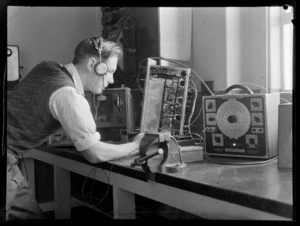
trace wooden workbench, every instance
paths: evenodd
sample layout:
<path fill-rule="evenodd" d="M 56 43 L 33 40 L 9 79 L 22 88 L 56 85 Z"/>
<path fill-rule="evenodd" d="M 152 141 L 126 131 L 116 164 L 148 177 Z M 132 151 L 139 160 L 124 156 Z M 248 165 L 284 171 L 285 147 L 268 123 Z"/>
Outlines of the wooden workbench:
<path fill-rule="evenodd" d="M 293 220 L 293 171 L 289 169 L 279 169 L 276 159 L 267 163 L 255 165 L 227 165 L 214 163 L 205 159 L 200 162 L 187 163 L 186 169 L 183 173 L 166 174 L 158 173 L 148 180 L 143 170 L 138 167 L 129 166 L 137 156 L 128 157 L 118 161 L 107 162 L 99 164 L 90 164 L 73 148 L 48 147 L 44 145 L 36 149 L 31 150 L 24 156 L 31 186 L 34 187 L 35 180 L 34 175 L 34 159 L 53 165 L 54 169 L 54 200 L 53 207 L 56 219 L 67 219 L 71 217 L 71 208 L 73 201 L 70 194 L 70 172 L 85 176 L 92 177 L 96 180 L 107 183 L 107 175 L 109 174 L 109 183 L 113 188 L 113 219 L 135 219 L 136 215 L 135 200 L 135 194 L 145 197 L 207 219 L 256 220 Z M 89 175 L 94 166 L 105 170 L 97 170 L 96 175 Z"/>

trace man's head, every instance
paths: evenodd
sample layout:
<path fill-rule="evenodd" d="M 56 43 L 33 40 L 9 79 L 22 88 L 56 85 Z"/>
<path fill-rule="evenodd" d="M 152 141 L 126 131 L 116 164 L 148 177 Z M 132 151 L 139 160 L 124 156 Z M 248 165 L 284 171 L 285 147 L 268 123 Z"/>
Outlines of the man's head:
<path fill-rule="evenodd" d="M 114 82 L 113 75 L 117 68 L 117 63 L 119 58 L 122 54 L 122 50 L 116 43 L 106 40 L 100 41 L 100 37 L 94 37 L 85 39 L 80 42 L 75 49 L 73 63 L 77 69 L 80 75 L 85 91 L 90 91 L 96 94 L 101 93 L 105 87 Z M 99 46 L 101 50 L 101 62 L 106 64 L 107 68 L 107 72 L 103 75 L 98 75 L 95 70 L 95 65 L 99 64 L 100 58 L 98 48 Z"/>

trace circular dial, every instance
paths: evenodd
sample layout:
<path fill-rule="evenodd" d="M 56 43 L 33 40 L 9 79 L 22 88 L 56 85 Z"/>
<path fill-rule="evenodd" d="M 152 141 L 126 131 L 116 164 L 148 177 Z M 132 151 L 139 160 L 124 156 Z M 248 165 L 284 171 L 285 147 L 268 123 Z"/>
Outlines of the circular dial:
<path fill-rule="evenodd" d="M 234 138 L 237 139 L 245 134 L 249 129 L 251 122 L 251 117 L 249 112 L 246 106 L 240 102 L 235 100 L 236 99 L 229 99 L 229 100 L 223 103 L 219 108 L 217 112 L 216 121 L 218 127 L 221 132 L 226 136 L 230 138 Z"/>

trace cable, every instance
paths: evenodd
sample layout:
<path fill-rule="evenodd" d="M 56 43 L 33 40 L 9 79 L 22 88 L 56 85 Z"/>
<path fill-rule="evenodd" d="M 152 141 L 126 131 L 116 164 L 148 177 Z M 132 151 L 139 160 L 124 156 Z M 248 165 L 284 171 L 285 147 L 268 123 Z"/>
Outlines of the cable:
<path fill-rule="evenodd" d="M 109 184 L 109 178 L 106 173 L 104 169 L 101 168 L 106 178 L 108 183 L 107 184 L 107 189 L 105 193 L 102 198 L 103 199 L 100 199 L 96 205 L 95 203 L 95 207 L 97 207 L 104 201 L 107 196 L 108 196 L 110 187 Z"/>
<path fill-rule="evenodd" d="M 192 105 L 191 110 L 189 117 L 187 121 L 187 125 L 186 126 L 188 129 L 188 133 L 191 133 L 191 131 L 190 127 L 191 123 L 190 124 L 192 117 L 193 117 L 196 104 L 196 101 L 198 97 L 197 92 L 196 86 L 194 82 L 193 81 L 192 79 L 191 82 L 194 87 L 190 88 L 188 91 L 188 92 L 192 90 L 194 90 L 191 92 L 193 92 L 195 96 L 194 96 Z"/>
<path fill-rule="evenodd" d="M 198 115 L 196 117 L 190 125 L 193 125 L 199 117 L 202 111 L 203 107 L 204 106 L 202 106 L 199 111 Z"/>
<path fill-rule="evenodd" d="M 84 202 L 88 203 L 89 204 L 94 207 L 98 208 L 99 209 L 98 207 L 105 199 L 108 195 L 110 186 L 109 186 L 111 171 L 112 173 L 112 169 L 115 164 L 112 162 L 117 162 L 129 156 L 133 153 L 140 149 L 139 148 L 132 151 L 125 155 L 115 160 L 109 162 L 112 164 L 112 165 L 109 171 L 109 173 L 108 175 L 106 174 L 104 169 L 101 168 L 107 180 L 107 189 L 105 193 L 98 203 L 96 204 L 94 204 L 91 197 L 92 197 L 91 193 L 92 195 L 93 183 L 90 193 L 90 197 L 91 203 L 90 203 L 85 199 L 84 194 L 84 187 L 87 180 L 87 179 L 91 173 L 95 170 L 94 176 L 94 180 L 95 180 L 95 176 L 97 168 L 98 167 L 93 167 L 92 169 L 86 177 L 84 182 L 82 186 L 82 195 Z M 130 139 L 132 140 L 136 137 L 134 135 L 134 137 Z M 100 162 L 99 164 L 101 164 Z"/>
<path fill-rule="evenodd" d="M 143 93 L 144 93 L 142 88 L 141 87 L 139 83 L 139 78 L 142 73 L 143 72 L 147 73 L 146 72 L 145 70 L 143 67 L 144 70 L 145 71 L 140 72 L 138 72 L 137 75 L 136 80 L 137 78 L 137 84 L 139 88 L 143 95 Z M 141 67 L 139 67 L 138 71 L 139 70 L 140 71 L 141 69 L 140 68 L 143 68 Z"/>
<path fill-rule="evenodd" d="M 93 169 L 94 171 L 96 167 L 93 167 L 92 169 L 85 178 L 84 182 L 82 186 L 82 197 L 85 203 L 91 204 L 85 199 L 84 193 L 84 190 L 85 184 L 87 180 L 89 177 L 89 176 L 93 171 Z"/>
<path fill-rule="evenodd" d="M 264 87 L 257 84 L 247 82 L 243 82 L 240 84 L 248 84 L 252 85 L 257 86 L 265 90 L 267 92 L 265 93 L 270 93 L 270 91 L 269 91 Z M 287 103 L 292 103 L 290 102 L 284 98 L 280 98 L 280 100 L 283 100 Z"/>
<path fill-rule="evenodd" d="M 270 93 L 266 88 L 260 85 L 252 83 L 247 82 L 243 82 L 239 84 L 247 84 L 256 86 L 261 88 L 267 92 L 265 93 Z"/>
<path fill-rule="evenodd" d="M 135 19 L 133 20 L 137 23 L 135 24 L 137 27 L 138 23 L 138 22 L 135 17 L 131 16 L 128 16 L 125 20 L 124 25 L 126 28 L 127 22 L 129 19 Z M 132 25 L 132 24 L 131 23 L 131 25 Z"/>
<path fill-rule="evenodd" d="M 205 156 L 209 161 L 219 164 L 236 165 L 253 165 L 264 164 L 272 161 L 278 158 L 277 156 L 274 157 L 267 160 L 261 161 L 242 161 L 238 162 L 237 159 L 229 159 L 234 161 L 219 161 L 212 159 L 214 157 L 209 157 L 206 151 L 205 152 L 203 148 L 203 152 Z M 225 160 L 224 156 L 223 159 L 224 160 Z M 228 158 L 230 157 L 225 157 Z"/>
<path fill-rule="evenodd" d="M 3 124 L 2 129 L 2 157 L 5 155 L 6 151 L 6 146 L 4 141 L 5 137 L 4 139 L 5 127 L 5 117 L 6 111 L 1 111 L 3 112 L 2 115 Z M 5 94 L 6 86 L 7 68 L 7 61 L 6 59 L 5 64 L 3 80 L 3 99 L 2 104 L 3 102 L 3 106 L 4 108 L 6 98 L 4 98 Z"/>
<path fill-rule="evenodd" d="M 108 194 L 109 190 L 110 174 L 111 176 L 112 168 L 117 164 L 112 163 L 115 162 L 117 162 L 125 158 L 126 157 L 127 157 L 136 151 L 140 149 L 135 149 L 135 150 L 118 159 L 111 161 L 110 162 L 112 165 L 109 171 L 108 177 L 105 173 L 107 180 L 107 186 L 108 184 L 107 190 L 103 197 L 102 198 L 96 205 L 96 207 L 104 201 Z M 104 173 L 104 170 L 103 171 Z"/>
<path fill-rule="evenodd" d="M 98 114 L 99 102 L 100 104 L 101 98 L 105 88 L 104 85 L 104 74 L 103 76 L 103 84 L 101 92 L 98 97 L 97 100 L 97 105 L 96 107 L 95 100 L 95 96 L 96 96 L 94 92 L 93 95 L 93 104 L 95 109 L 95 113 L 94 117 L 96 121 L 97 120 Z"/>
<path fill-rule="evenodd" d="M 206 151 L 204 145 L 203 147 L 203 153 L 208 160 L 215 163 L 219 164 L 236 165 L 253 165 L 264 164 L 272 161 L 278 158 L 276 156 L 270 159 L 262 161 L 242 161 L 238 162 L 235 158 L 234 161 L 218 161 L 212 158 L 215 158 L 210 156 L 209 155 Z M 224 157 L 219 157 L 219 159 L 222 158 L 222 160 L 225 160 L 225 158 L 229 158 L 231 157 L 227 157 L 223 156 Z M 207 128 L 203 130 L 200 132 L 203 133 L 207 130 Z M 234 160 L 233 159 L 229 159 L 232 160 Z"/>
<path fill-rule="evenodd" d="M 188 66 L 184 64 L 177 61 L 168 59 L 161 57 L 148 57 L 151 59 L 158 59 L 167 61 L 181 65 L 191 69 L 191 71 L 199 77 L 203 85 L 204 85 L 211 95 L 212 96 L 214 96 L 214 94 L 206 84 L 199 74 L 194 70 Z M 251 162 L 241 162 L 239 163 L 235 161 L 236 162 L 220 162 L 213 160 L 209 157 L 208 158 L 208 154 L 204 151 L 205 156 L 210 160 L 217 163 L 227 164 L 244 165 L 262 164 L 265 163 L 272 161 L 274 159 L 276 159 L 276 157 L 273 158 L 265 161 Z M 142 63 L 148 58 L 146 58 L 139 62 L 139 67 L 141 67 Z M 200 116 L 203 106 L 202 106 L 196 119 Z M 196 120 L 195 120 L 189 125 L 193 124 Z"/>
<path fill-rule="evenodd" d="M 92 169 L 86 177 L 82 186 L 82 195 L 84 202 L 96 208 L 101 203 L 102 203 L 103 200 L 107 197 L 109 190 L 109 179 L 106 173 L 105 174 L 105 170 L 101 168 L 108 182 L 108 184 L 107 189 L 104 195 L 100 201 L 96 204 L 93 202 L 92 197 L 92 192 L 95 179 L 96 172 L 98 168 L 97 167 L 93 167 Z M 90 193 L 90 202 L 87 201 L 85 197 L 84 187 L 85 187 L 86 182 L 89 177 L 89 176 L 94 170 L 94 176 L 92 185 Z"/>
<path fill-rule="evenodd" d="M 168 59 L 161 57 L 148 57 L 151 59 L 156 60 L 154 59 L 159 59 L 171 62 L 188 68 L 192 70 L 191 71 L 199 77 L 201 81 L 207 89 L 212 96 L 214 95 L 210 89 L 206 84 L 199 74 L 194 70 L 190 67 L 185 64 L 181 63 L 177 61 Z M 193 92 L 195 93 L 195 95 L 191 112 L 190 116 L 188 120 L 188 124 L 186 125 L 185 125 L 188 129 L 189 133 L 191 132 L 190 129 L 190 125 L 191 125 L 197 120 L 200 115 L 200 111 L 199 113 L 195 120 L 191 123 L 190 122 L 194 113 L 195 105 L 196 105 L 196 101 L 198 97 L 197 96 L 197 92 Z M 144 68 L 146 67 L 142 67 L 142 63 L 146 61 L 149 58 L 146 58 L 141 61 L 140 60 L 139 67 L 139 71 L 140 69 L 140 68 Z M 139 84 L 139 79 L 140 73 L 138 73 L 137 76 L 137 83 L 142 93 L 143 93 L 143 91 Z M 194 85 L 194 89 L 197 90 L 196 86 L 192 80 L 192 84 Z"/>
<path fill-rule="evenodd" d="M 98 112 L 99 104 L 101 100 L 101 95 L 102 95 L 101 93 L 97 99 L 97 106 L 95 103 L 95 96 L 97 95 L 93 94 L 93 103 L 95 111 L 94 118 L 96 122 L 98 116 Z"/>
<path fill-rule="evenodd" d="M 117 28 L 123 27 L 121 25 L 120 27 L 120 22 L 123 21 L 124 21 L 124 19 L 126 18 L 122 17 L 118 20 L 117 24 Z"/>
<path fill-rule="evenodd" d="M 92 194 L 93 189 L 94 185 L 95 177 L 97 170 L 96 166 L 94 172 L 94 176 L 92 184 L 90 191 L 90 197 L 89 198 L 92 205 L 93 205 Z"/>
<path fill-rule="evenodd" d="M 211 96 L 214 96 L 213 92 L 210 89 L 206 84 L 200 75 L 193 69 L 187 65 L 182 63 L 175 60 L 173 60 L 161 57 L 149 57 L 147 58 L 146 58 L 141 61 L 140 60 L 139 66 L 146 60 L 149 58 L 151 59 L 155 59 L 168 61 L 185 67 L 190 69 L 194 74 L 196 74 L 201 81 L 205 87 L 209 92 Z"/>
<path fill-rule="evenodd" d="M 290 102 L 284 98 L 280 98 L 280 100 L 283 100 L 287 103 L 292 103 Z"/>

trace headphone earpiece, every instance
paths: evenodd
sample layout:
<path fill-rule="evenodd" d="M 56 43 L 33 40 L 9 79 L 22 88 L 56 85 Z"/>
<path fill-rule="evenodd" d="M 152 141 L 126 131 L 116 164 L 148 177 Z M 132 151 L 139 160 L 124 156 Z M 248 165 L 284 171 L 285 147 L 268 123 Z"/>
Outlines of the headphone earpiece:
<path fill-rule="evenodd" d="M 106 74 L 108 69 L 106 64 L 102 62 L 101 58 L 102 46 L 102 36 L 100 39 L 100 42 L 98 46 L 97 41 L 96 39 L 92 39 L 95 47 L 97 49 L 100 60 L 95 66 L 94 69 L 96 73 L 97 74 L 101 76 L 105 75 Z"/>

